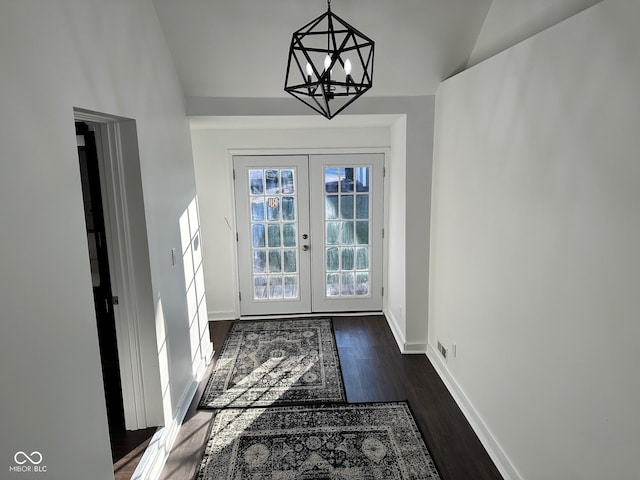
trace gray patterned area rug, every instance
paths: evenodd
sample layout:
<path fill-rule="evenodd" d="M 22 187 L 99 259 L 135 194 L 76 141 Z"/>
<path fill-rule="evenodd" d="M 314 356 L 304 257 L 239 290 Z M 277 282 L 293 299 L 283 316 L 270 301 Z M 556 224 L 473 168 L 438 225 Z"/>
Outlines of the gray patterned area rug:
<path fill-rule="evenodd" d="M 211 433 L 197 476 L 197 480 L 236 480 L 241 479 L 264 480 L 427 480 L 441 479 L 407 404 L 403 402 L 388 403 L 313 405 L 221 410 L 215 417 Z"/>
<path fill-rule="evenodd" d="M 251 407 L 290 404 L 346 401 L 331 319 L 291 319 L 293 320 L 239 321 L 232 325 L 216 365 L 199 403 L 199 408 Z"/>

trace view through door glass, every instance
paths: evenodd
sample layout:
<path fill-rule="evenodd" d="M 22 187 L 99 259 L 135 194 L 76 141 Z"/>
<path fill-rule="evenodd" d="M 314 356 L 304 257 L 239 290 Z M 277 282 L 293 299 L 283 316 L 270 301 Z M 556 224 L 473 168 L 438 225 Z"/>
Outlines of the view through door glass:
<path fill-rule="evenodd" d="M 312 257 L 312 270 L 313 310 L 318 312 L 343 311 L 381 311 L 382 305 L 383 159 L 383 154 L 351 154 L 347 155 L 310 155 L 311 211 L 311 229 L 315 244 Z"/>
<path fill-rule="evenodd" d="M 383 154 L 350 155 L 234 156 L 236 211 L 236 222 L 238 229 L 238 258 L 242 315 L 344 311 L 379 311 L 382 307 L 382 214 L 383 207 L 382 182 Z"/>

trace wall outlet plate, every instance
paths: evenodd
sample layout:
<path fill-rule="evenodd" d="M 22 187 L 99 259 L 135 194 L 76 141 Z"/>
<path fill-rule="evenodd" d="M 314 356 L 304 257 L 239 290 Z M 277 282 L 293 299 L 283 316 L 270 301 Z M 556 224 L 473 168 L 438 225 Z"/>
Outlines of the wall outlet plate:
<path fill-rule="evenodd" d="M 445 359 L 447 358 L 447 350 L 444 346 L 439 340 L 437 343 L 438 350 Z"/>

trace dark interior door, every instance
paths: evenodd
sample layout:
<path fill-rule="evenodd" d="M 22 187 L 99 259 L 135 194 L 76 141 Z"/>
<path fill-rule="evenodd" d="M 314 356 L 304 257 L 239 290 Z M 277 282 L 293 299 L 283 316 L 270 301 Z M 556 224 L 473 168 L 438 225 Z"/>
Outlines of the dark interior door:
<path fill-rule="evenodd" d="M 100 353 L 107 410 L 110 431 L 122 431 L 125 427 L 122 395 L 114 312 L 113 313 L 114 298 L 112 294 L 102 197 L 96 143 L 94 134 L 85 122 L 76 122 L 76 133 L 79 138 L 78 153 L 80 166 L 88 244 Z"/>

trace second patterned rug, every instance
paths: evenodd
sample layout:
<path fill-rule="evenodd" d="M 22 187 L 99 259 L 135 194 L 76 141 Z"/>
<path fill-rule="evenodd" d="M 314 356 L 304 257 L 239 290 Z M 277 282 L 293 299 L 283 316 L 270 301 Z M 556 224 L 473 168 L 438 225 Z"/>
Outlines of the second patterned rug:
<path fill-rule="evenodd" d="M 230 480 L 241 479 L 264 480 L 441 480 L 435 464 L 407 404 L 403 402 L 382 403 L 286 406 L 280 407 L 221 410 L 215 417 L 211 433 L 197 475 L 197 480 Z"/>
<path fill-rule="evenodd" d="M 215 367 L 199 403 L 199 408 L 250 407 L 290 404 L 336 402 L 346 401 L 331 319 L 290 319 L 292 320 L 237 321 L 232 326 Z"/>

